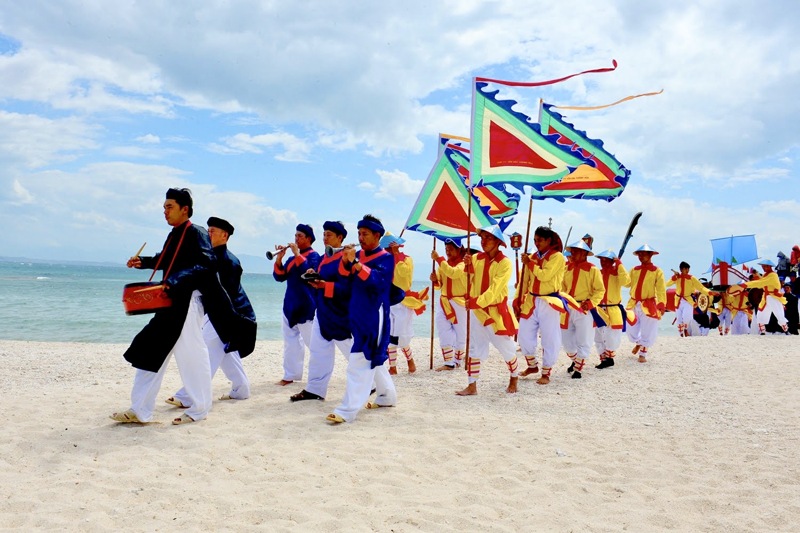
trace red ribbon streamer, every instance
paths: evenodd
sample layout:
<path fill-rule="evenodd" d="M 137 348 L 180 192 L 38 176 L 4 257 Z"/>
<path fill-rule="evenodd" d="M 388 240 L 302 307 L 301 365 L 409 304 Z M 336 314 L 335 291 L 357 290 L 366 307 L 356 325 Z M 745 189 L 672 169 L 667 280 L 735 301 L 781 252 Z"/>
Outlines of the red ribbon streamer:
<path fill-rule="evenodd" d="M 478 77 L 474 78 L 476 82 L 489 82 L 503 85 L 512 86 L 532 87 L 549 85 L 561 82 L 577 76 L 589 73 L 601 73 L 614 71 L 617 67 L 617 63 L 616 60 L 612 60 L 613 67 L 609 68 L 601 68 L 588 70 L 567 76 L 557 79 L 538 82 L 518 82 Z"/>

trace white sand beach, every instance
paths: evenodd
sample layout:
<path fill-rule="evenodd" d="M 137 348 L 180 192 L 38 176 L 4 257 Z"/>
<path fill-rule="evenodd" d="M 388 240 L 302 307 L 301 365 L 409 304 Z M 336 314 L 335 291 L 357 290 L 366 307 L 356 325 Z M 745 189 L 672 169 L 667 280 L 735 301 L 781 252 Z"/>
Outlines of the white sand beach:
<path fill-rule="evenodd" d="M 288 402 L 304 383 L 281 387 L 274 384 L 281 376 L 281 342 L 261 342 L 245 363 L 253 388 L 253 398 L 239 402 L 216 401 L 208 420 L 178 427 L 168 422 L 181 411 L 159 402 L 155 423 L 143 426 L 115 424 L 108 415 L 128 407 L 133 370 L 122 358 L 125 345 L 0 341 L 3 419 L 0 448 L 0 528 L 26 530 L 249 531 L 519 531 L 796 531 L 800 525 L 800 345 L 796 336 L 712 337 L 702 338 L 661 338 L 646 364 L 637 363 L 626 340 L 614 368 L 595 371 L 593 359 L 582 380 L 569 380 L 563 355 L 548 387 L 524 378 L 516 395 L 503 393 L 508 374 L 498 353 L 484 365 L 478 396 L 463 398 L 453 394 L 467 383 L 464 372 L 437 373 L 428 370 L 428 340 L 413 341 L 420 371 L 409 376 L 401 360 L 397 407 L 362 412 L 354 423 L 332 426 L 324 421 L 344 391 L 344 360 L 339 358 L 327 401 Z M 159 397 L 170 396 L 181 384 L 173 361 Z M 213 384 L 216 397 L 227 391 L 228 383 L 220 373 Z"/>

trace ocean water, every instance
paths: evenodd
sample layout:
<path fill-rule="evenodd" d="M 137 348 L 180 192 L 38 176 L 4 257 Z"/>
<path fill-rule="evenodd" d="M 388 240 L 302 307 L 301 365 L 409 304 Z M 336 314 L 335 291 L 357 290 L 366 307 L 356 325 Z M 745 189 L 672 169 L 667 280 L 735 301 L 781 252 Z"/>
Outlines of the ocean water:
<path fill-rule="evenodd" d="M 128 343 L 150 319 L 152 315 L 126 316 L 121 300 L 124 284 L 147 281 L 151 271 L 129 269 L 123 266 L 93 266 L 53 263 L 0 261 L 0 339 L 58 342 Z M 275 281 L 270 274 L 245 274 L 242 279 L 242 284 L 256 312 L 259 340 L 280 340 L 282 305 L 285 285 Z M 415 319 L 415 335 L 430 337 L 430 315 L 427 311 Z M 423 282 L 415 283 L 413 289 L 420 291 L 427 285 Z"/>

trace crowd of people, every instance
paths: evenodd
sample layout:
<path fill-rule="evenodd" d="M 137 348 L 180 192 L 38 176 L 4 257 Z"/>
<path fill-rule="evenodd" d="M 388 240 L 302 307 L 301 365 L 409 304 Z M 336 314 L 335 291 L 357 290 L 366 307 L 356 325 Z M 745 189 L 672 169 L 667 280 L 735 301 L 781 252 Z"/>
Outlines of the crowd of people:
<path fill-rule="evenodd" d="M 548 385 L 562 349 L 570 360 L 570 379 L 582 379 L 594 347 L 599 357 L 596 370 L 613 368 L 624 334 L 634 345 L 632 353 L 640 364 L 648 362 L 657 339 L 659 323 L 666 312 L 674 309 L 680 337 L 718 327 L 721 335 L 773 331 L 772 319 L 780 332 L 797 334 L 797 300 L 794 296 L 800 250 L 795 245 L 787 269 L 768 260 L 760 261 L 764 274 L 720 291 L 692 276 L 686 262 L 668 280 L 652 260 L 658 251 L 646 243 L 633 252 L 638 264 L 628 270 L 612 249 L 593 254 L 591 235 L 566 245 L 551 227 L 541 226 L 534 231 L 534 252 L 521 255 L 522 268 L 511 294 L 514 263 L 503 253 L 508 241 L 499 226 L 478 229 L 479 249 L 469 249 L 452 239 L 445 241 L 444 255 L 431 251 L 436 267 L 430 278 L 439 297 L 433 303 L 442 361 L 438 372 L 466 369 L 466 386 L 455 393 L 460 396 L 477 395 L 482 365 L 493 346 L 505 360 L 509 376 L 506 393 L 517 393 L 519 377 L 534 377 L 539 385 Z M 340 220 L 323 223 L 323 254 L 313 250 L 316 236 L 312 225 L 297 224 L 294 240 L 274 253 L 273 279 L 286 285 L 282 311 L 283 375 L 277 384 L 285 387 L 302 380 L 308 351 L 306 387 L 288 397 L 292 402 L 326 399 L 338 349 L 347 361 L 345 395 L 325 420 L 334 425 L 354 421 L 360 410 L 394 406 L 398 398 L 392 376 L 398 373 L 397 359 L 405 360 L 408 373 L 417 371 L 411 347 L 414 317 L 425 311 L 429 291 L 412 292 L 413 259 L 401 251 L 405 240 L 386 231 L 379 218 L 366 214 L 356 225 L 360 249 L 343 243 L 349 232 Z M 135 369 L 130 408 L 110 416 L 119 423 L 151 422 L 158 393 L 171 355 L 175 356 L 183 387 L 164 401 L 185 411 L 172 422 L 177 425 L 203 420 L 212 408 L 211 380 L 219 367 L 231 382 L 231 389 L 220 400 L 248 399 L 251 389 L 241 360 L 255 348 L 256 316 L 241 285 L 242 267 L 226 246 L 235 229 L 225 218 L 209 217 L 207 230 L 191 223 L 193 200 L 189 189 L 168 189 L 163 214 L 172 229 L 161 252 L 152 257 L 131 257 L 127 267 L 164 271 L 159 287 L 171 300 L 173 305 L 155 311 L 153 318 L 133 340 L 124 357 Z M 623 304 L 623 288 L 629 288 L 629 300 Z M 713 305 L 703 306 L 702 298 L 712 299 Z M 594 255 L 600 266 L 588 261 Z"/>

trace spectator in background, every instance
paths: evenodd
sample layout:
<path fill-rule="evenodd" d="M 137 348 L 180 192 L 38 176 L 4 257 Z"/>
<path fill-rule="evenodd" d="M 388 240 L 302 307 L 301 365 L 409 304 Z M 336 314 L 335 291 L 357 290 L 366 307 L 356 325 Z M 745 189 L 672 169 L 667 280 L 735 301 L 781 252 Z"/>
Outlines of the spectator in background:
<path fill-rule="evenodd" d="M 790 261 L 781 250 L 777 254 L 778 262 L 775 269 L 781 283 L 783 283 L 785 279 L 788 275 L 791 266 Z"/>
<path fill-rule="evenodd" d="M 797 295 L 793 294 L 791 283 L 788 279 L 784 284 L 784 298 L 786 299 L 785 310 L 785 316 L 787 320 L 788 332 L 793 335 L 798 335 L 798 328 L 800 325 L 800 309 L 798 306 L 798 299 Z"/>
<path fill-rule="evenodd" d="M 795 272 L 795 274 L 800 275 L 799 269 L 800 269 L 800 245 L 794 245 L 792 249 L 790 260 L 790 267 L 791 271 Z"/>

